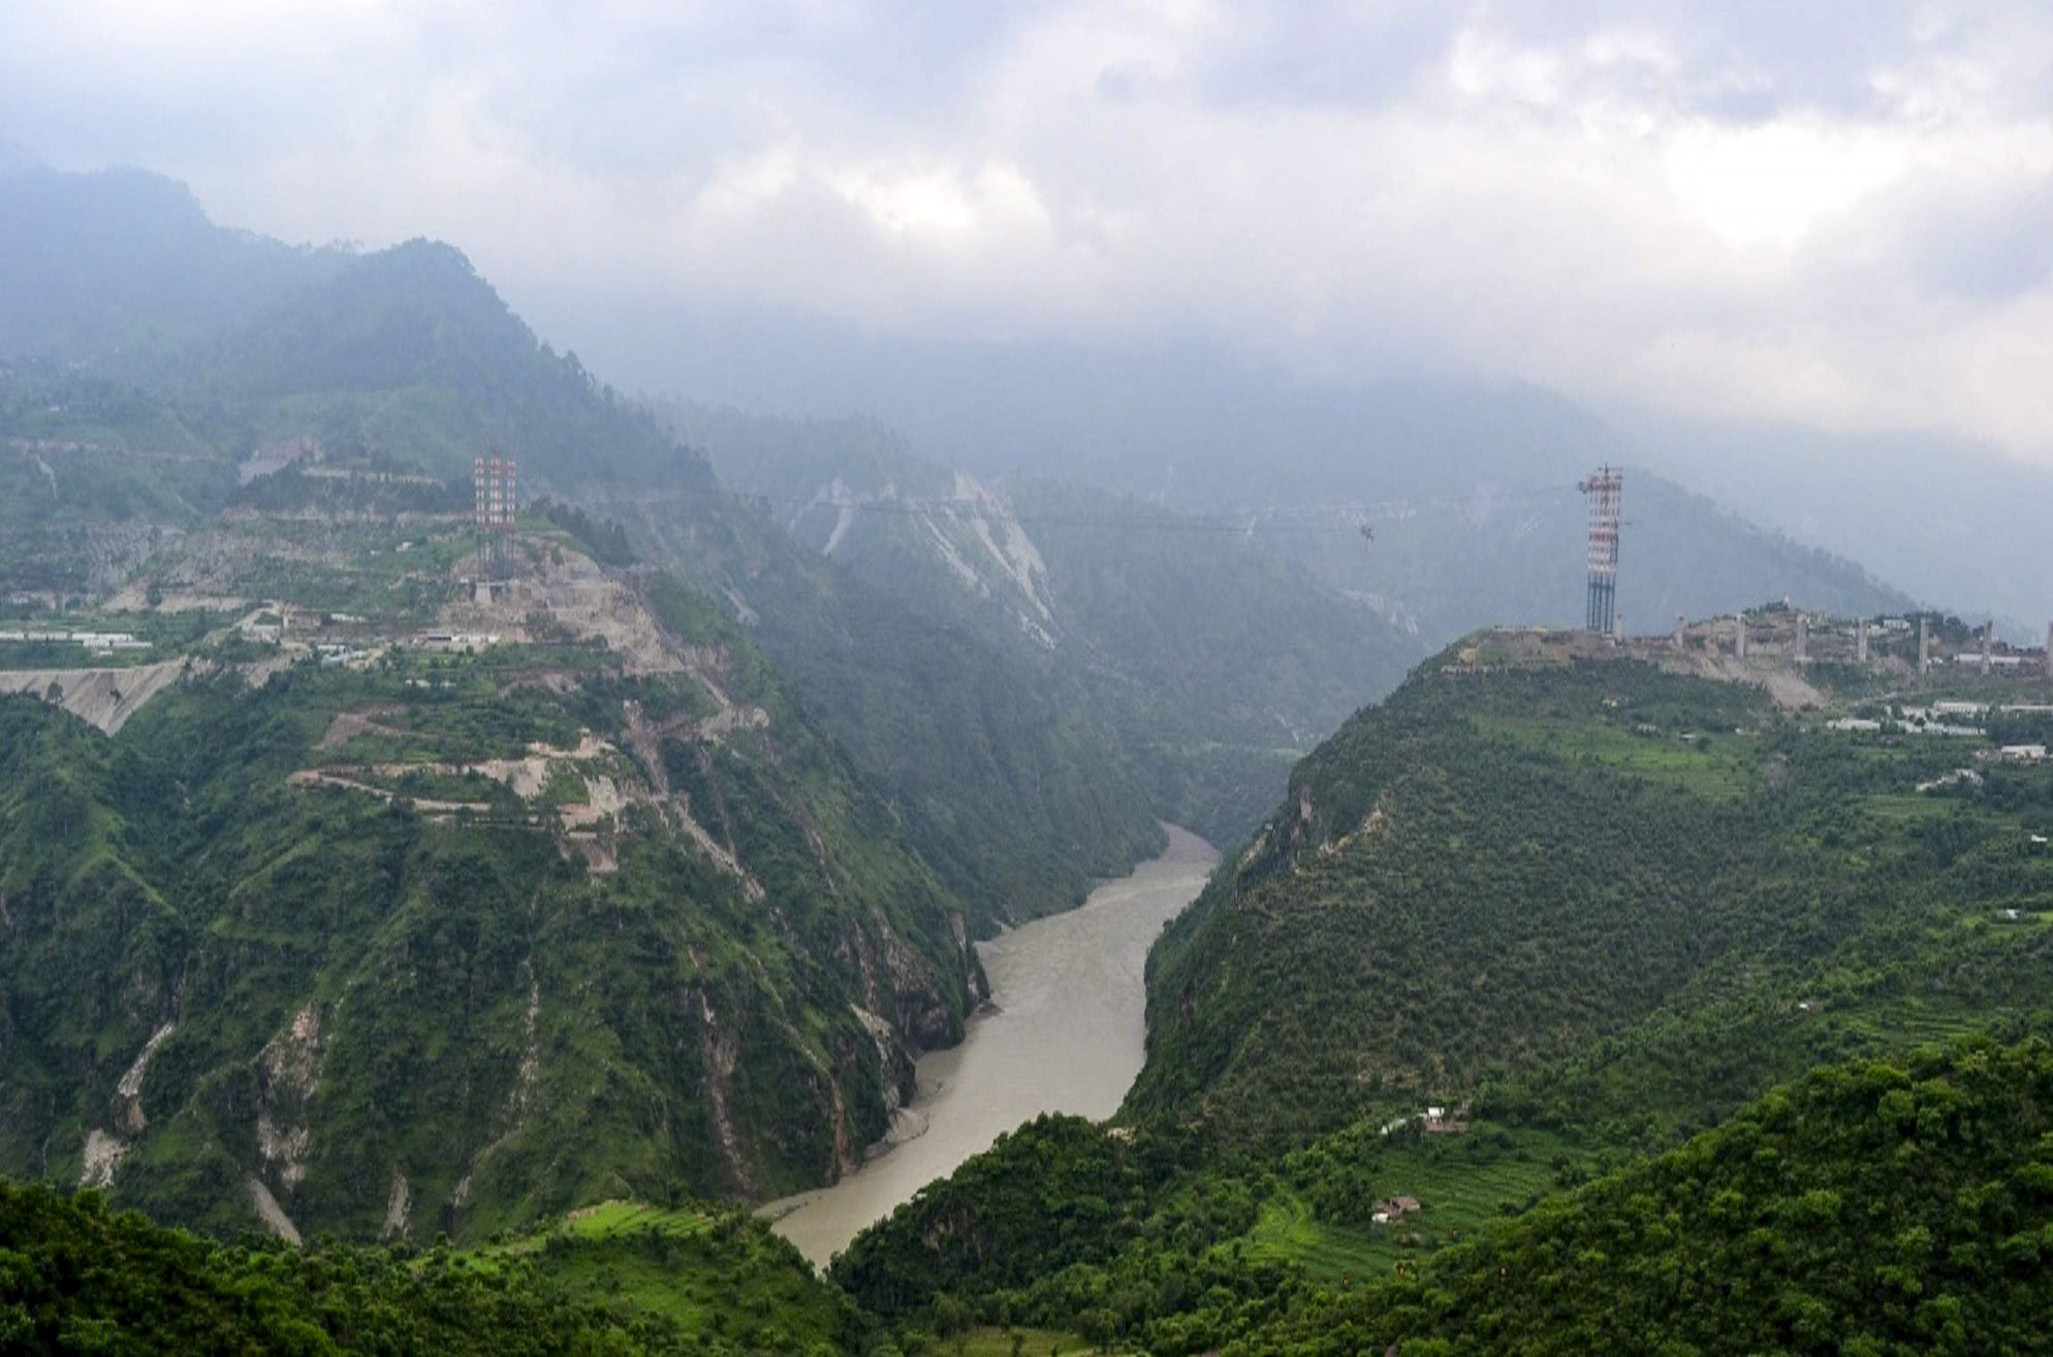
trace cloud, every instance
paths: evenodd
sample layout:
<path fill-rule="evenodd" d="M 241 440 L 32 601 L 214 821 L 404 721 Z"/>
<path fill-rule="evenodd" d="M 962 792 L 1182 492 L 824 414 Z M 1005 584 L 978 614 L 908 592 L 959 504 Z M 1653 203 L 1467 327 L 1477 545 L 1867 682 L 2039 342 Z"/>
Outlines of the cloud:
<path fill-rule="evenodd" d="M 781 0 L 750 6 L 611 0 L 592 8 L 460 0 L 315 0 L 293 7 L 225 0 L 168 10 L 136 0 L 21 0 L 0 17 L 0 129 L 60 163 L 143 162 L 189 179 L 220 218 L 300 239 L 450 237 L 507 289 L 764 302 L 890 331 L 936 336 L 1223 340 L 1321 376 L 1448 371 L 1525 378 L 1591 400 L 1854 429 L 1938 427 L 2053 462 L 2053 385 L 2044 381 L 2053 308 L 2053 17 L 2032 4 L 1871 0 L 1444 4 L 1439 0 L 1349 0 L 1261 7 L 1188 0 L 1066 0 L 1040 5 Z"/>

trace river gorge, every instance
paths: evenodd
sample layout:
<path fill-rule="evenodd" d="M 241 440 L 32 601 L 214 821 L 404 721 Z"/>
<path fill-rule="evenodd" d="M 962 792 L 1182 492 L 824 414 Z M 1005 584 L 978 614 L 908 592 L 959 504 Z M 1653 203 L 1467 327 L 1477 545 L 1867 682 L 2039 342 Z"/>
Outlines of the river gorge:
<path fill-rule="evenodd" d="M 831 1187 L 770 1203 L 763 1212 L 812 1261 L 822 1266 L 864 1228 L 992 1143 L 997 1136 L 1044 1112 L 1065 1112 L 1102 1120 L 1116 1111 L 1143 1062 L 1145 1031 L 1144 970 L 1148 951 L 1162 930 L 1200 892 L 1219 855 L 1204 840 L 1171 825 L 1166 851 L 1125 877 L 1102 884 L 1074 911 L 1035 921 L 978 946 L 993 996 L 958 1046 L 929 1054 L 918 1062 L 919 1095 L 901 1122 L 904 1132 L 916 1132 Z"/>

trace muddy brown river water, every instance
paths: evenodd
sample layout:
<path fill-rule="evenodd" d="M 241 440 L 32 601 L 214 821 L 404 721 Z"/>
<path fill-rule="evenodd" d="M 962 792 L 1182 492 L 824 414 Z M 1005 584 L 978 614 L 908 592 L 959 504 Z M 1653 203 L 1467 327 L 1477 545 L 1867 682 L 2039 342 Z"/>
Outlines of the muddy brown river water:
<path fill-rule="evenodd" d="M 1145 956 L 1164 925 L 1194 899 L 1218 858 L 1209 843 L 1171 826 L 1168 849 L 1126 877 L 1100 885 L 1077 911 L 1039 920 L 978 946 L 992 989 L 992 1009 L 974 1018 L 961 1045 L 920 1059 L 913 1121 L 925 1120 L 925 1132 L 887 1151 L 832 1187 L 771 1203 L 762 1211 L 811 1261 L 823 1265 L 859 1232 L 1013 1128 L 1043 1112 L 1066 1112 L 1102 1120 L 1116 1110 L 1143 1063 Z"/>

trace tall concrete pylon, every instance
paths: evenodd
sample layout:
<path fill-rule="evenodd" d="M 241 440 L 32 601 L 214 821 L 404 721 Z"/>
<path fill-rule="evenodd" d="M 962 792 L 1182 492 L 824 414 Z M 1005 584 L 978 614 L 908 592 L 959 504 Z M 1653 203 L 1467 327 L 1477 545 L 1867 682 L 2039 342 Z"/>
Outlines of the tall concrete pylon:
<path fill-rule="evenodd" d="M 1856 659 L 1858 663 L 1865 664 L 1869 658 L 1869 642 L 1867 624 L 1864 618 L 1856 621 Z"/>
<path fill-rule="evenodd" d="M 1923 675 L 1928 672 L 1930 663 L 1929 644 L 1929 619 L 1921 614 L 1919 621 L 1918 646 L 1918 674 Z"/>
<path fill-rule="evenodd" d="M 1607 464 L 1577 487 L 1585 495 L 1588 508 L 1588 571 L 1586 628 L 1596 635 L 1622 640 L 1623 630 L 1614 612 L 1621 522 L 1622 472 Z"/>

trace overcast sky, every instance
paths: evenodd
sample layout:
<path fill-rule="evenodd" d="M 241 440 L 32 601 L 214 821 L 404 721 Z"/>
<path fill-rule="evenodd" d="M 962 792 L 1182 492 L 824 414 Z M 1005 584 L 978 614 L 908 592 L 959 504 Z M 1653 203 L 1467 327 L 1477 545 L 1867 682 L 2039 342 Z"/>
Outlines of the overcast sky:
<path fill-rule="evenodd" d="M 1315 374 L 1454 371 L 1528 379 L 1599 404 L 1637 403 L 1680 414 L 1793 420 L 1836 429 L 1928 428 L 1969 435 L 2053 464 L 2053 4 L 1819 0 L 1268 3 L 1126 0 L 1015 4 L 989 0 L 594 0 L 7 0 L 0 8 L 0 137 L 61 168 L 134 163 L 188 180 L 216 219 L 297 240 L 385 243 L 425 233 L 455 242 L 513 299 L 562 291 L 776 307 L 925 338 L 1218 339 Z"/>

